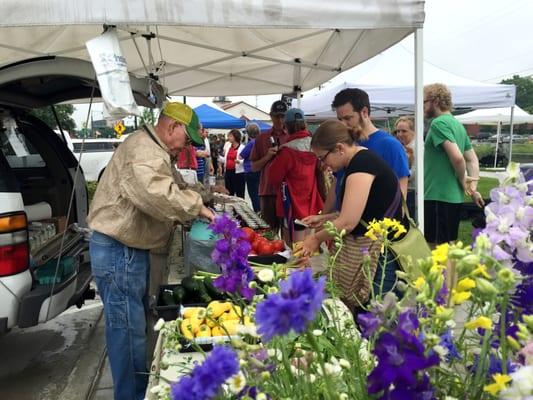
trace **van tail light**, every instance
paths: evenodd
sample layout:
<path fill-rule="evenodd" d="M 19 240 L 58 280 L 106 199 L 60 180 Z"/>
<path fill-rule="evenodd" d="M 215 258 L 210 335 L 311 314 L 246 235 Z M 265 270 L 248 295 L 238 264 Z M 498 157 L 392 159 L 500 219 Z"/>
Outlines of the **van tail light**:
<path fill-rule="evenodd" d="M 29 249 L 27 225 L 27 221 L 25 213 L 15 213 L 13 214 L 4 214 L 0 215 L 0 277 L 17 274 L 25 270 L 29 267 Z"/>

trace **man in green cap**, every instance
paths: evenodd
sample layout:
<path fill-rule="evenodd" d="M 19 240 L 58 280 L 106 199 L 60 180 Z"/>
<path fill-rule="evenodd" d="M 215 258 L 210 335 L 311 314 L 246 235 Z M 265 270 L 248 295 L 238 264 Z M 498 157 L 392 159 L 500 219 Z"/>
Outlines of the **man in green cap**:
<path fill-rule="evenodd" d="M 115 400 L 144 399 L 148 378 L 146 367 L 146 308 L 148 303 L 149 251 L 166 246 L 175 223 L 189 220 L 199 216 L 212 220 L 215 215 L 203 204 L 201 195 L 192 190 L 181 190 L 173 179 L 174 164 L 172 160 L 188 141 L 203 143 L 198 131 L 199 126 L 198 117 L 190 107 L 184 104 L 172 102 L 165 105 L 155 127 L 147 126 L 133 133 L 118 147 L 103 174 L 92 201 L 88 218 L 88 223 L 93 232 L 90 243 L 90 252 L 93 276 L 104 305 L 107 349 L 113 379 Z"/>

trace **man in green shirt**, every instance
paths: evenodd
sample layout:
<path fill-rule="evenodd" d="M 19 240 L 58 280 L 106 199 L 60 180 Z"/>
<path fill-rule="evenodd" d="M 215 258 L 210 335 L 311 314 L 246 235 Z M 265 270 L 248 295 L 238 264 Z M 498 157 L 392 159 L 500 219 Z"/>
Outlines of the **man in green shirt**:
<path fill-rule="evenodd" d="M 451 114 L 452 105 L 450 92 L 444 84 L 431 84 L 424 87 L 424 113 L 426 118 L 433 118 L 425 140 L 424 152 L 425 222 L 425 233 L 426 239 L 429 243 L 436 244 L 457 240 L 460 217 L 460 207 L 464 200 L 464 193 L 468 193 L 479 207 L 483 207 L 483 201 L 477 189 L 477 182 L 479 178 L 479 169 L 478 160 L 465 129 Z"/>

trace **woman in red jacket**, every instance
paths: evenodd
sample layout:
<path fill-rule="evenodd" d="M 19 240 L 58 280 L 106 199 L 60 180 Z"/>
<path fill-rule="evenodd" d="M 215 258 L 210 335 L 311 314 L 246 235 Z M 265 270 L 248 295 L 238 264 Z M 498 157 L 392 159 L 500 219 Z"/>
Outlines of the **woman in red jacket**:
<path fill-rule="evenodd" d="M 303 111 L 297 108 L 287 110 L 285 117 L 285 125 L 289 134 L 289 140 L 281 146 L 277 154 L 270 164 L 267 171 L 270 183 L 275 187 L 279 187 L 276 200 L 276 210 L 277 216 L 284 219 L 283 230 L 284 238 L 288 243 L 301 240 L 305 237 L 305 231 L 294 225 L 294 220 L 317 214 L 323 207 L 323 201 L 319 189 L 319 179 L 323 178 L 318 166 L 318 160 L 316 156 L 311 150 L 310 144 L 311 140 L 311 135 L 307 128 Z"/>

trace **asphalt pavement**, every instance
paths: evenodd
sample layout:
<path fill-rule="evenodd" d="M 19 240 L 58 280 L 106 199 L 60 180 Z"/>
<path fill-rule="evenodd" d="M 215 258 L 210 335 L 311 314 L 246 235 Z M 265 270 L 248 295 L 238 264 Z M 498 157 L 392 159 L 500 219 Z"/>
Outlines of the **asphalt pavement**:
<path fill-rule="evenodd" d="M 59 316 L 48 322 L 34 327 L 22 329 L 15 328 L 0 338 L 0 400 L 85 400 L 94 382 L 105 348 L 102 319 L 102 303 L 99 298 L 87 302 L 81 309 L 72 307 Z"/>

